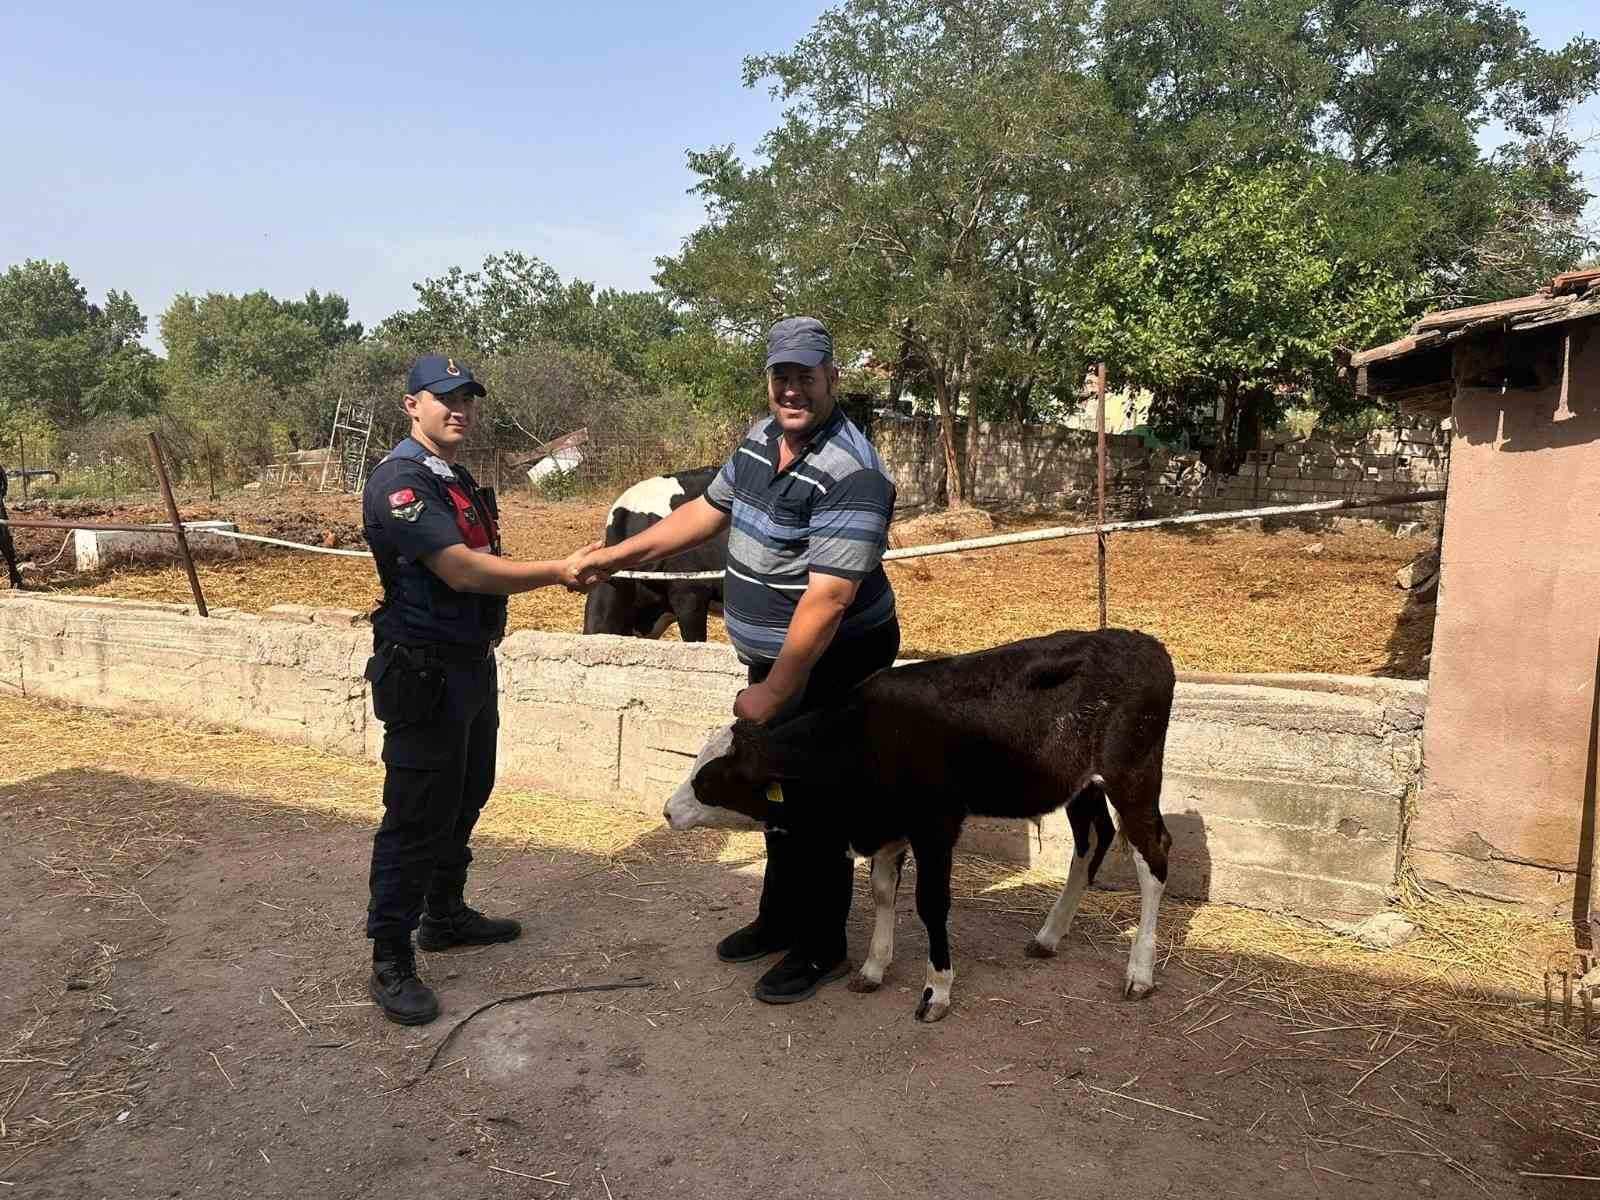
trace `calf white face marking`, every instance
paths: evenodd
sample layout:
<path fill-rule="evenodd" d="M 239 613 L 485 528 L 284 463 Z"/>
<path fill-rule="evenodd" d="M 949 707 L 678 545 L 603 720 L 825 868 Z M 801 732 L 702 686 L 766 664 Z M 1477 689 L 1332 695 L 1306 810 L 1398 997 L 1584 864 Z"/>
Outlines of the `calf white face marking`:
<path fill-rule="evenodd" d="M 740 830 L 751 830 L 763 828 L 758 822 L 733 810 L 702 804 L 694 793 L 693 780 L 704 764 L 730 753 L 733 741 L 733 727 L 731 723 L 713 733 L 696 759 L 687 779 L 675 790 L 665 806 L 664 817 L 673 831 L 683 831 L 701 826 Z"/>
<path fill-rule="evenodd" d="M 664 518 L 672 512 L 671 500 L 686 493 L 682 485 L 676 478 L 668 476 L 657 476 L 636 483 L 622 493 L 608 511 L 606 525 L 609 529 L 617 510 L 622 509 L 644 515 L 652 515 Z"/>

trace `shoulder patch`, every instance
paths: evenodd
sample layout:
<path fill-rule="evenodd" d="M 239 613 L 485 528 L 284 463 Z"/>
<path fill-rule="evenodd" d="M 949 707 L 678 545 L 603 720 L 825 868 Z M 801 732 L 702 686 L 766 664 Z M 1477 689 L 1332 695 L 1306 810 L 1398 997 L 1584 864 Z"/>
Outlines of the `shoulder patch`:
<path fill-rule="evenodd" d="M 415 498 L 411 502 L 396 506 L 391 506 L 391 516 L 412 523 L 417 521 L 425 507 L 425 502 Z M 405 493 L 410 494 L 409 490 Z"/>
<path fill-rule="evenodd" d="M 391 508 L 395 508 L 412 503 L 416 500 L 415 491 L 410 488 L 404 488 L 389 494 L 388 500 Z"/>

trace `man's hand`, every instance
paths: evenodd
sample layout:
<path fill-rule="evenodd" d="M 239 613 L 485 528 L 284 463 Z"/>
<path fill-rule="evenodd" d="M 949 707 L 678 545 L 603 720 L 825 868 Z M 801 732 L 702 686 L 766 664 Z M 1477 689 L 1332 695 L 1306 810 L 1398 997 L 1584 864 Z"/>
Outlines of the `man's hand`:
<path fill-rule="evenodd" d="M 790 700 L 789 696 L 779 693 L 767 681 L 746 687 L 736 697 L 733 710 L 735 717 L 765 723 L 780 711 Z"/>
<path fill-rule="evenodd" d="M 586 592 L 603 582 L 619 569 L 610 563 L 601 543 L 596 542 L 575 553 L 569 561 L 573 563 L 576 577 L 577 589 Z"/>
<path fill-rule="evenodd" d="M 600 581 L 599 577 L 591 578 L 586 576 L 584 569 L 584 562 L 603 546 L 603 542 L 597 541 L 584 546 L 567 557 L 562 564 L 561 583 L 568 591 L 581 594 L 589 591 Z"/>

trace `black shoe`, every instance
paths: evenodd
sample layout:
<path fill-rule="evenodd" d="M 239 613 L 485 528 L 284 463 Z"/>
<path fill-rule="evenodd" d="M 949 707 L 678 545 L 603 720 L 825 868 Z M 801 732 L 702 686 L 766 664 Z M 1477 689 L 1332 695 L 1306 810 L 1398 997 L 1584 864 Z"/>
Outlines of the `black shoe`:
<path fill-rule="evenodd" d="M 408 940 L 403 947 L 379 945 L 375 950 L 372 975 L 369 981 L 369 995 L 390 1021 L 404 1025 L 428 1024 L 438 1016 L 439 1008 L 435 992 L 419 979 L 416 972 L 414 955 Z"/>
<path fill-rule="evenodd" d="M 716 955 L 721 961 L 733 963 L 753 961 L 790 948 L 791 940 L 771 930 L 758 919 L 726 936 L 716 945 Z"/>
<path fill-rule="evenodd" d="M 520 923 L 514 920 L 488 917 L 462 903 L 453 908 L 439 912 L 425 911 L 420 920 L 417 936 L 417 945 L 425 951 L 441 951 L 454 946 L 491 944 L 512 941 L 519 937 L 521 932 Z"/>
<path fill-rule="evenodd" d="M 797 951 L 792 951 L 758 980 L 754 992 L 755 998 L 768 1004 L 786 1004 L 806 1000 L 825 983 L 844 977 L 850 970 L 849 960 L 842 956 L 831 963 L 820 963 Z"/>

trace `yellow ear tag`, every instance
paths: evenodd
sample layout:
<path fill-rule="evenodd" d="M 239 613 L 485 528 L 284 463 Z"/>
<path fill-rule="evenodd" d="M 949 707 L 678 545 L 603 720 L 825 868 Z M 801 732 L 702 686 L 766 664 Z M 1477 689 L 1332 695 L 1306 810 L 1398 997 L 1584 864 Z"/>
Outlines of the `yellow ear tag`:
<path fill-rule="evenodd" d="M 766 797 L 770 803 L 781 804 L 785 801 L 780 781 L 774 780 L 769 783 L 766 790 Z"/>

